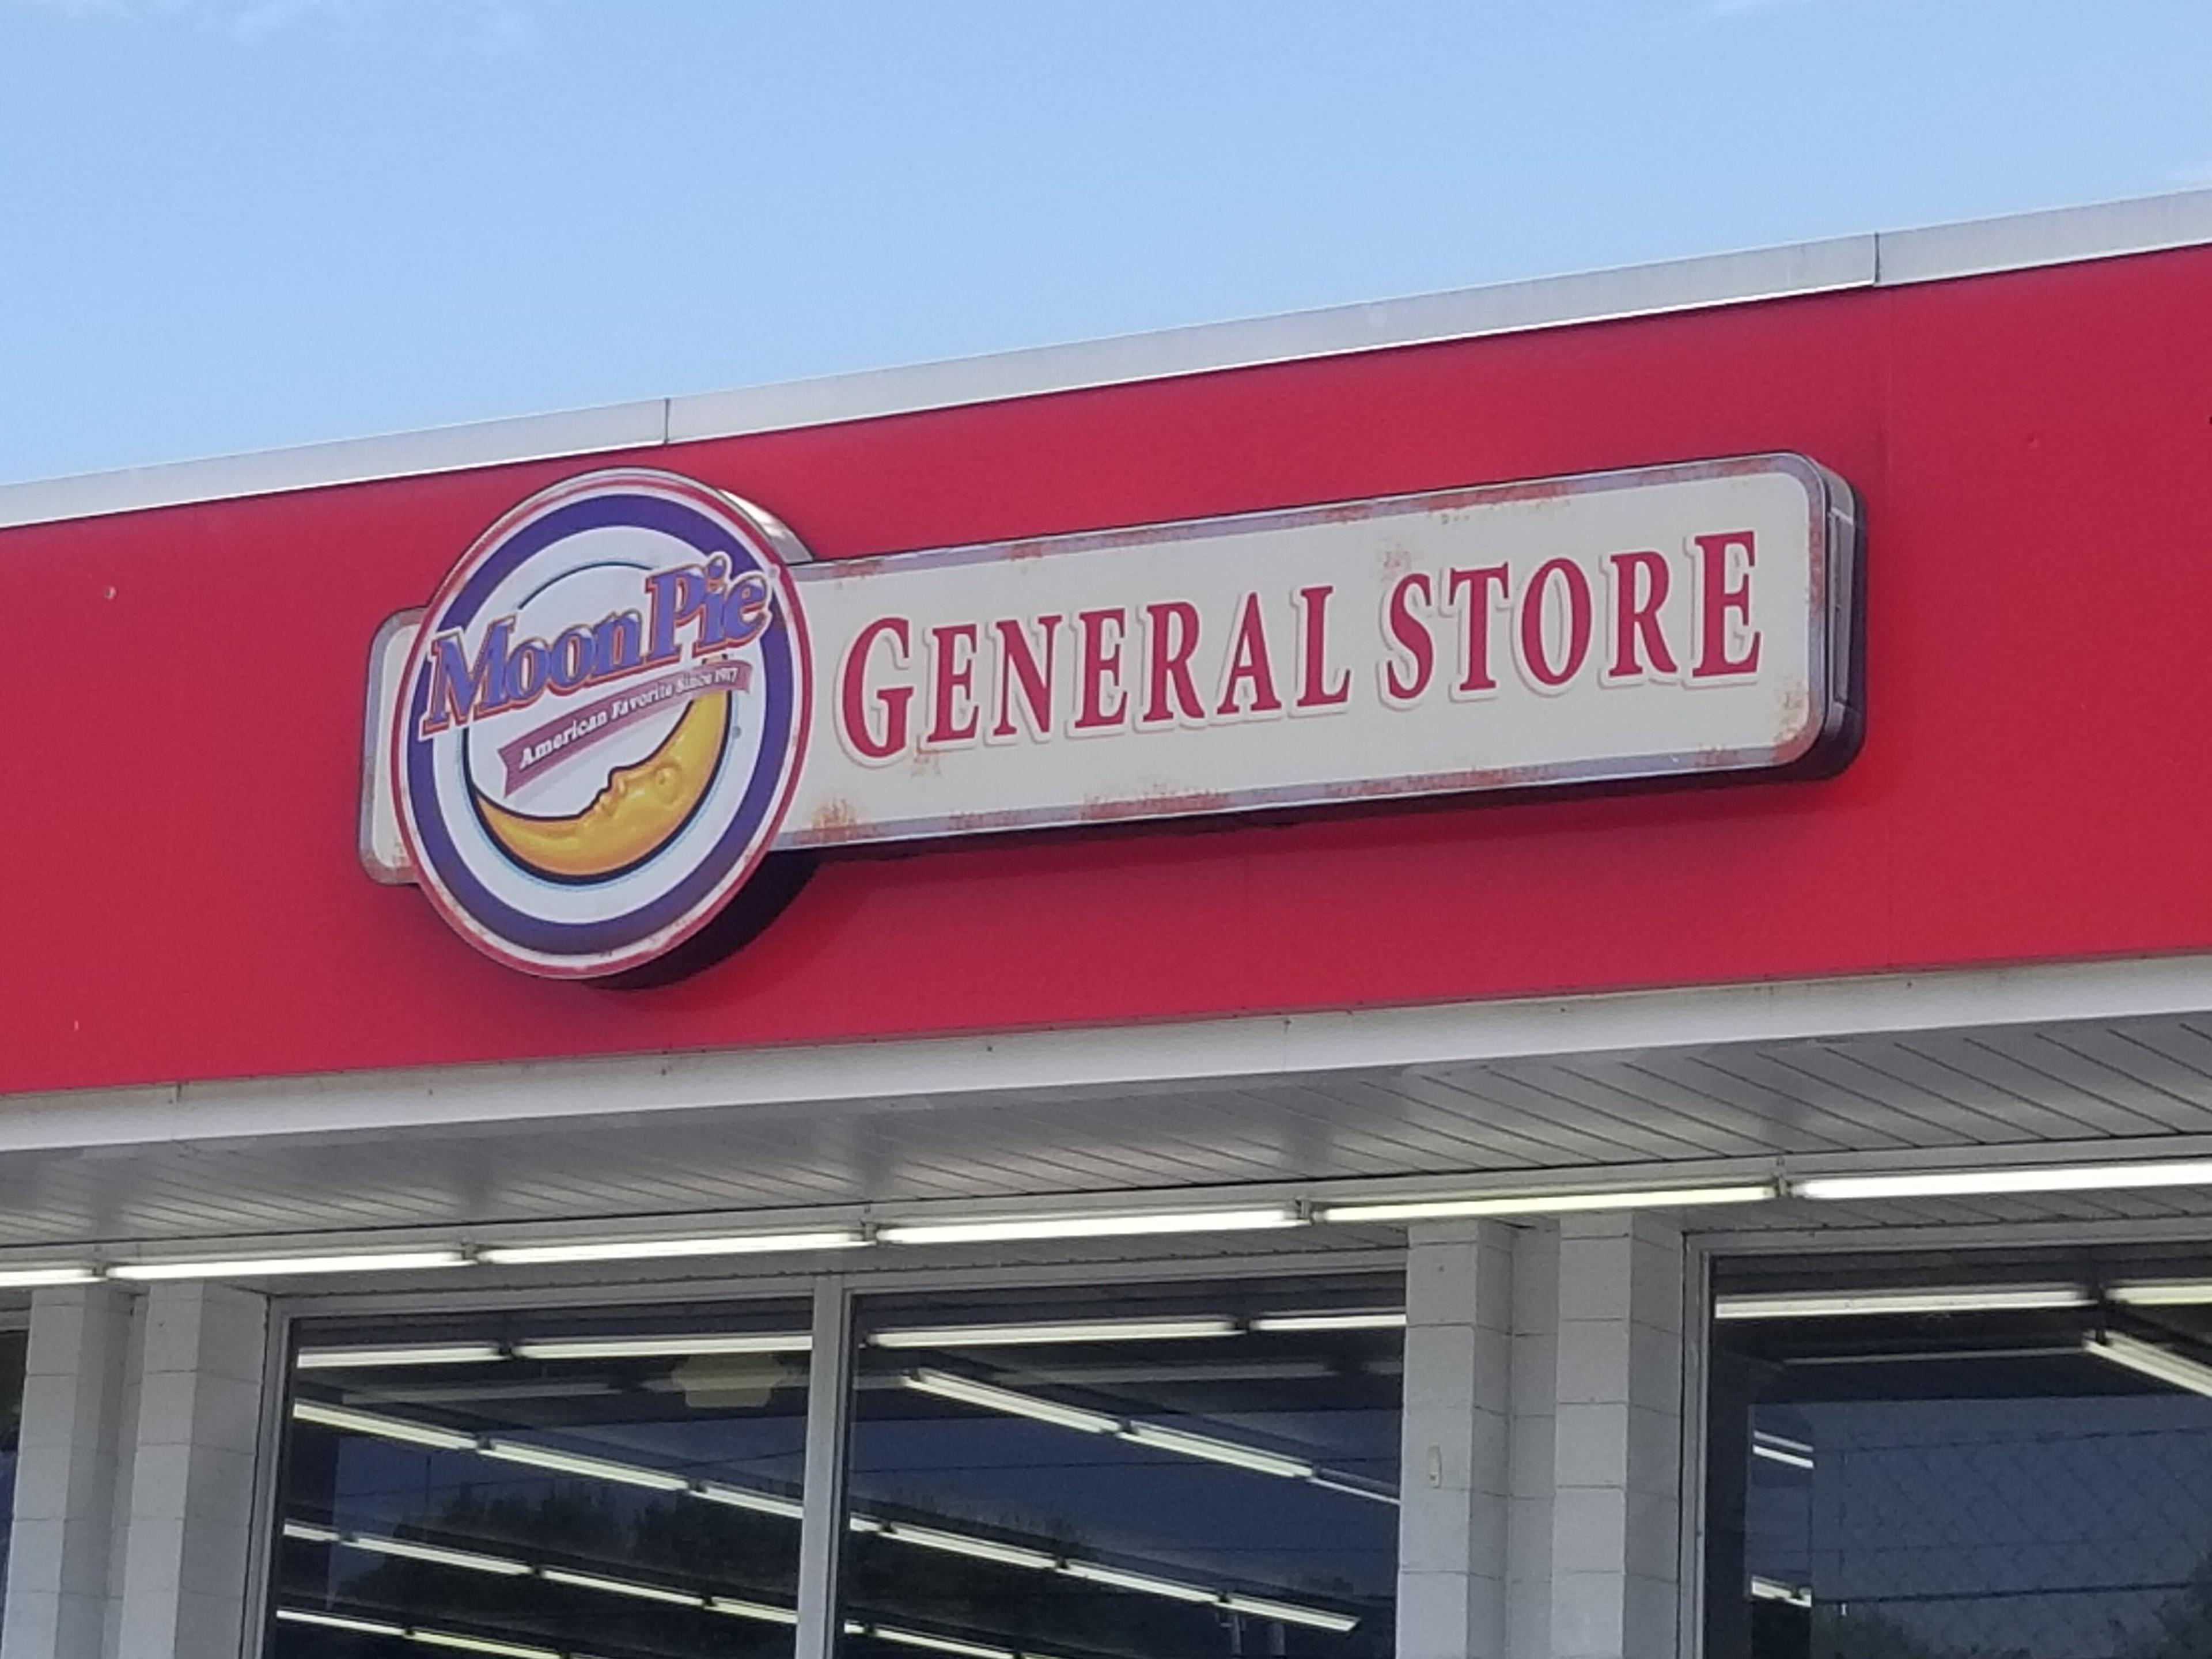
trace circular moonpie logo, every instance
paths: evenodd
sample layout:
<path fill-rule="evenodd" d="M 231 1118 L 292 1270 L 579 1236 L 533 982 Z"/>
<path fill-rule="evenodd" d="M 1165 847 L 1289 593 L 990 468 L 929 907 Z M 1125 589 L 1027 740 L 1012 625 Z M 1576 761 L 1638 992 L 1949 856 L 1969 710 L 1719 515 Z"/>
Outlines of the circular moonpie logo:
<path fill-rule="evenodd" d="M 769 516 L 686 478 L 645 470 L 613 470 L 568 480 L 522 503 L 486 532 L 447 576 L 428 609 L 406 667 L 390 752 L 401 829 L 417 877 L 442 916 L 480 949 L 507 964 L 546 976 L 592 977 L 622 973 L 659 957 L 708 921 L 757 867 L 779 830 L 803 759 L 810 696 L 805 626 L 783 556 L 798 544 Z"/>

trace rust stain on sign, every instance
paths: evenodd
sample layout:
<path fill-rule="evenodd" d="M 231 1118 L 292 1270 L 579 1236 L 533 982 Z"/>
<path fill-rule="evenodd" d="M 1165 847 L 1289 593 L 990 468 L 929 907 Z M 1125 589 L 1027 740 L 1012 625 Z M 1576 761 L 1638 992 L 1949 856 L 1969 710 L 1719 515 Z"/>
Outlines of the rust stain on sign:
<path fill-rule="evenodd" d="M 817 804 L 807 818 L 806 836 L 808 841 L 831 843 L 855 840 L 862 832 L 861 820 L 852 803 L 841 797 L 826 799 Z"/>

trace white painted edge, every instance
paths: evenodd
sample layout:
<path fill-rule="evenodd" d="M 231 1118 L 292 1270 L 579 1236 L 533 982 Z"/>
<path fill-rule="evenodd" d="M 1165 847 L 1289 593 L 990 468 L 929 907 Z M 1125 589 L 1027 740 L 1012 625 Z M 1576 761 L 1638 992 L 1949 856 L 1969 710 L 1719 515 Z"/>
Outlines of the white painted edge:
<path fill-rule="evenodd" d="M 1705 257 L 1158 331 L 793 384 L 675 398 L 669 408 L 670 442 L 679 442 L 1317 358 L 1869 286 L 1878 275 L 1875 238 L 1858 236 L 1771 249 Z"/>
<path fill-rule="evenodd" d="M 667 400 L 652 401 L 447 427 L 412 433 L 316 444 L 215 459 L 186 461 L 0 486 L 0 528 L 167 507 L 661 445 L 665 441 Z"/>
<path fill-rule="evenodd" d="M 2212 188 L 2195 190 L 1888 233 L 1877 236 L 1877 283 L 1881 286 L 1904 286 L 2201 245 L 2212 240 Z"/>
<path fill-rule="evenodd" d="M 164 507 L 851 421 L 1267 364 L 1856 289 L 1920 283 L 2212 243 L 2212 189 L 1640 265 L 769 386 L 0 486 L 0 528 Z"/>
<path fill-rule="evenodd" d="M 504 1063 L 0 1096 L 0 1152 L 560 1121 L 708 1108 L 805 1109 L 1019 1090 L 1090 1090 L 1267 1079 L 1599 1052 L 2212 1012 L 2212 955 L 2081 963 L 1059 1030 Z"/>

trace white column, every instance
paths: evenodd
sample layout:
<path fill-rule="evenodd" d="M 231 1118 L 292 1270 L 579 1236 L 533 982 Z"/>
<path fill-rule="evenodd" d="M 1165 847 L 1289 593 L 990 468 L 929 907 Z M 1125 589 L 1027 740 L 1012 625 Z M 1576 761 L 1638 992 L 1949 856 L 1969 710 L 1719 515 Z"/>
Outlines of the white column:
<path fill-rule="evenodd" d="M 1486 1224 L 1414 1228 L 1408 1240 L 1397 1650 L 1399 1659 L 1504 1659 L 1513 1242 L 1509 1228 Z"/>
<path fill-rule="evenodd" d="M 115 1509 L 133 1333 L 133 1299 L 117 1287 L 99 1285 L 41 1289 L 33 1297 L 7 1577 L 4 1622 L 0 1622 L 0 1659 L 89 1659 L 106 1650 Z"/>
<path fill-rule="evenodd" d="M 219 1284 L 156 1284 L 145 1295 L 143 1358 L 132 1461 L 117 1650 L 119 1659 L 238 1659 L 246 1626 L 245 1591 L 253 1542 L 251 1528 L 267 1322 L 264 1299 Z"/>
<path fill-rule="evenodd" d="M 1511 1393 L 1506 1601 L 1508 1659 L 1551 1659 L 1551 1592 L 1557 1382 L 1559 1238 L 1554 1231 L 1546 1229 L 1520 1231 L 1516 1237 L 1512 1313 Z"/>
<path fill-rule="evenodd" d="M 1551 1613 L 1552 1652 L 1559 1659 L 1676 1659 L 1680 1504 L 1684 1251 L 1678 1231 L 1633 1212 L 1563 1218 L 1560 1228 Z"/>

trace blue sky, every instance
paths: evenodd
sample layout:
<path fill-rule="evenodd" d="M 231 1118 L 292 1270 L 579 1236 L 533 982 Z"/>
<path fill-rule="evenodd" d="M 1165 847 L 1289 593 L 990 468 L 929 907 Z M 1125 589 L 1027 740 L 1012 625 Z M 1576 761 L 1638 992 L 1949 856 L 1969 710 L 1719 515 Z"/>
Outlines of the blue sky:
<path fill-rule="evenodd" d="M 2212 184 L 2212 5 L 2129 0 L 1559 0 L 1558 3 L 880 0 L 871 5 L 671 0 L 0 0 L 0 479 L 22 478 L 784 379 L 1736 247 Z"/>

